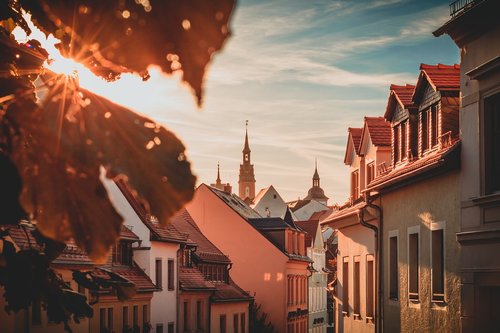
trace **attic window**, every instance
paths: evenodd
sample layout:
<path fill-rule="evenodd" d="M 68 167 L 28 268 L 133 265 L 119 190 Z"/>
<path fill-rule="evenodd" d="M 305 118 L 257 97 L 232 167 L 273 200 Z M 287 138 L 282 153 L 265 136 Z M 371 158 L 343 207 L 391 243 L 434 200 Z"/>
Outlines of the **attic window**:
<path fill-rule="evenodd" d="M 274 199 L 277 199 L 277 195 L 275 193 L 273 196 Z"/>

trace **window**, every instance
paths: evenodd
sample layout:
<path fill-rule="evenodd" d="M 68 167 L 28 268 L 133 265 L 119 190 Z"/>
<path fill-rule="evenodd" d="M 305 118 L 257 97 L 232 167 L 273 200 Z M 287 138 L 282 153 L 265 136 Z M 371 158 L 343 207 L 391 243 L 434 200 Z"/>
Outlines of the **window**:
<path fill-rule="evenodd" d="M 239 316 L 238 314 L 234 314 L 233 317 L 233 331 L 234 333 L 238 333 L 239 331 Z"/>
<path fill-rule="evenodd" d="M 342 293 L 343 297 L 343 313 L 348 314 L 349 300 L 349 295 L 348 297 L 349 291 L 349 258 L 344 256 L 343 260 L 342 277 L 343 289 Z"/>
<path fill-rule="evenodd" d="M 128 307 L 126 306 L 125 305 L 122 309 L 122 326 L 125 327 L 129 325 L 128 311 Z"/>
<path fill-rule="evenodd" d="M 292 277 L 291 275 L 287 275 L 287 304 L 290 305 L 292 304 Z"/>
<path fill-rule="evenodd" d="M 407 158 L 407 149 L 408 148 L 407 141 L 407 133 L 408 121 L 405 121 L 400 124 L 401 128 L 401 152 L 400 159 L 401 161 Z"/>
<path fill-rule="evenodd" d="M 168 288 L 169 290 L 173 290 L 175 289 L 174 278 L 174 261 L 173 259 L 169 259 L 168 262 Z"/>
<path fill-rule="evenodd" d="M 33 301 L 32 306 L 32 316 L 31 321 L 32 325 L 41 325 L 41 302 L 40 298 L 37 298 Z"/>
<path fill-rule="evenodd" d="M 245 313 L 241 313 L 240 316 L 241 333 L 246 333 L 246 320 Z"/>
<path fill-rule="evenodd" d="M 444 301 L 444 229 L 431 230 L 431 241 L 432 263 L 432 301 Z"/>
<path fill-rule="evenodd" d="M 157 324 L 156 327 L 156 333 L 163 333 L 163 324 Z M 170 331 L 170 326 L 169 328 L 169 333 Z M 172 331 L 173 333 L 173 330 Z"/>
<path fill-rule="evenodd" d="M 400 160 L 399 141 L 400 139 L 399 134 L 399 126 L 394 126 L 393 129 L 393 141 L 394 149 L 393 154 L 394 164 Z"/>
<path fill-rule="evenodd" d="M 408 261 L 409 265 L 408 269 L 409 291 L 409 299 L 413 301 L 419 301 L 419 240 L 419 236 L 418 232 L 410 232 L 408 238 Z"/>
<path fill-rule="evenodd" d="M 428 113 L 427 111 L 423 111 L 420 115 L 420 120 L 421 118 L 420 124 L 420 128 L 421 128 L 420 132 L 421 140 L 421 152 L 422 152 L 426 151 L 429 147 L 428 143 L 429 141 L 429 134 L 428 130 L 429 124 L 428 117 Z"/>
<path fill-rule="evenodd" d="M 196 321 L 197 329 L 202 329 L 202 302 L 199 300 L 198 299 L 196 306 Z"/>
<path fill-rule="evenodd" d="M 147 305 L 143 305 L 143 310 L 142 308 L 143 314 L 143 321 L 142 319 L 143 325 L 149 322 L 149 318 L 148 307 Z"/>
<path fill-rule="evenodd" d="M 101 308 L 99 312 L 100 315 L 99 320 L 99 324 L 100 330 L 101 332 L 106 329 L 106 310 L 105 308 Z"/>
<path fill-rule="evenodd" d="M 184 330 L 188 330 L 189 315 L 188 310 L 189 310 L 188 306 L 188 302 L 186 301 L 184 301 L 183 304 L 183 324 Z"/>
<path fill-rule="evenodd" d="M 370 318 L 374 318 L 375 291 L 374 293 L 375 288 L 374 273 L 374 255 L 367 255 L 366 270 L 366 308 L 366 316 Z"/>
<path fill-rule="evenodd" d="M 114 323 L 113 308 L 108 308 L 107 311 L 108 316 L 107 317 L 107 327 L 110 332 L 112 332 L 114 327 Z"/>
<path fill-rule="evenodd" d="M 392 299 L 397 300 L 399 296 L 399 287 L 398 254 L 398 236 L 393 236 L 389 238 L 389 298 Z"/>
<path fill-rule="evenodd" d="M 155 262 L 155 279 L 156 285 L 158 288 L 162 288 L 162 259 L 156 259 Z"/>
<path fill-rule="evenodd" d="M 438 117 L 437 106 L 435 105 L 433 106 L 432 106 L 429 112 L 430 112 L 431 123 L 429 129 L 429 131 L 431 135 L 431 146 L 433 147 L 437 145 L 438 144 L 439 130 L 438 121 Z"/>
<path fill-rule="evenodd" d="M 219 320 L 219 332 L 222 333 L 226 333 L 226 315 L 220 315 Z"/>
<path fill-rule="evenodd" d="M 353 294 L 354 298 L 353 303 L 353 308 L 354 314 L 359 316 L 360 312 L 360 257 L 358 256 L 354 256 L 354 260 L 353 281 Z"/>
<path fill-rule="evenodd" d="M 168 325 L 168 333 L 174 333 L 175 329 L 174 324 L 174 322 L 169 322 Z"/>
<path fill-rule="evenodd" d="M 138 307 L 139 306 L 135 305 L 133 307 L 133 325 L 134 327 L 138 326 Z"/>
<path fill-rule="evenodd" d="M 355 200 L 359 198 L 359 170 L 356 170 L 351 173 L 351 194 L 352 200 Z"/>
<path fill-rule="evenodd" d="M 500 191 L 500 112 L 500 93 L 498 93 L 484 100 L 484 148 L 485 170 L 485 194 L 492 194 Z"/>
<path fill-rule="evenodd" d="M 113 262 L 114 264 L 125 265 L 131 265 L 132 259 L 132 251 L 131 242 L 119 241 L 114 245 L 112 253 L 113 253 Z"/>
<path fill-rule="evenodd" d="M 366 186 L 368 186 L 371 181 L 375 178 L 375 163 L 373 162 L 371 162 L 367 164 L 366 182 Z"/>

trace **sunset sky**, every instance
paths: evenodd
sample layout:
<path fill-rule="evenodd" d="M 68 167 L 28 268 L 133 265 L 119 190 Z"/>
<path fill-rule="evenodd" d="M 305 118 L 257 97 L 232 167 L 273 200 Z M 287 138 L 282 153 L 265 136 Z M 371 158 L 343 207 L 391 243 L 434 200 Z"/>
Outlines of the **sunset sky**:
<path fill-rule="evenodd" d="M 435 38 L 431 32 L 449 19 L 449 1 L 396 0 L 358 1 L 303 1 L 299 0 L 265 1 L 241 0 L 232 19 L 232 35 L 222 52 L 216 55 L 206 77 L 204 107 L 199 111 L 188 87 L 180 84 L 178 76 L 166 77 L 153 70 L 150 81 L 144 83 L 138 78 L 126 76 L 111 85 L 94 81 L 86 87 L 115 101 L 153 118 L 175 132 L 185 143 L 199 184 L 215 182 L 218 161 L 220 162 L 222 181 L 231 183 L 236 193 L 244 138 L 245 120 L 249 120 L 249 138 L 257 183 L 256 190 L 273 185 L 286 201 L 303 198 L 311 186 L 315 158 L 317 158 L 322 187 L 330 198 L 329 204 L 345 202 L 348 196 L 348 169 L 343 163 L 348 127 L 361 127 L 364 116 L 382 116 L 385 110 L 390 84 L 416 83 L 420 63 L 459 63 L 459 51 L 448 37 Z"/>

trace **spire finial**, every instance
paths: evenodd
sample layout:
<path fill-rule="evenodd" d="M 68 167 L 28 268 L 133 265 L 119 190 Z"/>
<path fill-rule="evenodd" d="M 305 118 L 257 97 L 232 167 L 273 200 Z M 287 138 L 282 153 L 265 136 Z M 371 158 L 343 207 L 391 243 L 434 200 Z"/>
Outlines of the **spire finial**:
<path fill-rule="evenodd" d="M 221 183 L 220 174 L 220 164 L 218 161 L 217 168 L 217 176 L 216 183 Z"/>
<path fill-rule="evenodd" d="M 246 120 L 245 123 L 246 128 L 245 131 L 245 142 L 244 146 L 243 153 L 249 154 L 251 150 L 250 151 L 248 140 L 248 120 Z"/>
<path fill-rule="evenodd" d="M 313 187 L 319 187 L 319 181 L 320 179 L 319 174 L 317 168 L 317 158 L 315 158 L 315 171 L 313 175 Z"/>

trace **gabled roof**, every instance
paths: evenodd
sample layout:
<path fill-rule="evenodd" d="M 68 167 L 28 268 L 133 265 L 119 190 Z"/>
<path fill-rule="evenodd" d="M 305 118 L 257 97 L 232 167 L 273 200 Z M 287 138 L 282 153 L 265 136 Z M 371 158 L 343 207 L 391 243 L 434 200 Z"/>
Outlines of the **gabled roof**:
<path fill-rule="evenodd" d="M 104 266 L 101 275 L 99 269 L 95 270 L 95 272 L 91 275 L 97 276 L 105 280 L 109 278 L 109 275 L 104 272 L 108 271 L 117 274 L 121 277 L 133 283 L 135 286 L 137 292 L 146 292 L 157 291 L 158 287 L 154 284 L 150 278 L 141 268 L 134 264 L 135 265 L 129 266 L 122 265 L 114 266 Z"/>
<path fill-rule="evenodd" d="M 204 236 L 199 228 L 186 209 L 184 208 L 171 219 L 171 223 L 180 231 L 189 235 L 189 239 L 195 243 L 197 247 L 194 253 L 197 256 L 203 261 L 219 263 L 230 263 L 229 258 L 220 251 L 209 239 Z"/>
<path fill-rule="evenodd" d="M 264 217 L 259 218 L 249 218 L 248 221 L 251 224 L 257 229 L 260 231 L 269 230 L 283 230 L 289 228 L 296 230 L 298 230 L 299 229 L 295 228 L 289 224 L 283 219 L 278 217 Z"/>
<path fill-rule="evenodd" d="M 230 278 L 229 283 L 219 282 L 214 282 L 215 287 L 216 289 L 214 293 L 211 297 L 211 300 L 217 302 L 240 301 L 249 301 L 254 298 L 247 293 L 243 290 Z"/>
<path fill-rule="evenodd" d="M 394 114 L 395 108 L 398 103 L 403 109 L 413 108 L 415 105 L 412 99 L 415 88 L 414 85 L 407 84 L 402 86 L 391 84 L 390 87 L 390 92 L 386 109 L 384 116 L 385 120 L 391 121 Z"/>
<path fill-rule="evenodd" d="M 421 64 L 420 67 L 421 71 L 416 85 L 414 93 L 412 98 L 413 102 L 417 103 L 427 82 L 436 91 L 455 91 L 458 93 L 460 89 L 460 64 L 450 65 L 446 65 L 442 64 L 434 65 Z"/>
<path fill-rule="evenodd" d="M 180 288 L 182 290 L 190 290 L 207 291 L 211 291 L 215 290 L 215 285 L 210 281 L 206 280 L 202 273 L 196 268 L 190 267 L 186 267 L 180 266 L 178 272 L 178 276 Z"/>
<path fill-rule="evenodd" d="M 187 235 L 181 233 L 173 226 L 170 223 L 164 226 L 159 223 L 156 218 L 147 214 L 144 208 L 140 203 L 127 185 L 123 180 L 120 180 L 115 182 L 115 183 L 137 215 L 143 223 L 151 232 L 151 240 L 178 243 L 185 243 L 187 240 Z"/>
<path fill-rule="evenodd" d="M 360 201 L 356 202 L 353 204 L 349 204 L 342 207 L 337 211 L 333 211 L 328 217 L 324 218 L 322 222 L 320 223 L 323 225 L 328 225 L 349 216 L 356 215 L 357 215 L 358 212 L 360 208 L 362 208 L 365 204 L 365 202 L 360 200 Z"/>
<path fill-rule="evenodd" d="M 307 221 L 297 221 L 295 222 L 301 229 L 305 231 L 306 235 L 305 236 L 306 247 L 312 247 L 314 244 L 314 239 L 316 238 L 318 230 L 319 220 L 315 220 L 311 219 Z"/>
<path fill-rule="evenodd" d="M 294 212 L 307 205 L 307 204 L 311 202 L 311 199 L 298 199 L 300 200 L 291 201 L 287 203 L 288 207 Z"/>
<path fill-rule="evenodd" d="M 242 217 L 245 219 L 252 218 L 258 218 L 263 217 L 253 209 L 241 199 L 237 195 L 220 190 L 212 187 L 205 184 L 199 186 L 205 186 L 225 202 L 225 203 Z"/>
<path fill-rule="evenodd" d="M 365 137 L 369 136 L 373 145 L 377 147 L 390 147 L 392 143 L 392 138 L 391 127 L 390 122 L 386 121 L 384 117 L 364 117 L 364 125 L 361 138 L 360 149 L 360 153 L 362 156 L 365 152 L 364 144 L 365 146 Z"/>
<path fill-rule="evenodd" d="M 406 181 L 418 180 L 418 177 L 422 177 L 429 173 L 439 169 L 442 167 L 446 170 L 459 167 L 460 159 L 460 139 L 455 139 L 449 146 L 438 151 L 411 162 L 400 168 L 397 168 L 386 174 L 376 178 L 369 184 L 367 190 L 377 190 L 388 189 L 404 185 Z"/>
<path fill-rule="evenodd" d="M 349 160 L 348 162 L 348 158 L 351 154 L 353 148 L 355 153 L 355 154 L 359 156 L 360 152 L 360 145 L 362 132 L 363 128 L 353 128 L 349 127 L 348 130 L 348 138 L 345 156 L 344 159 L 344 163 L 349 166 L 350 162 Z"/>

